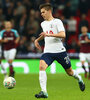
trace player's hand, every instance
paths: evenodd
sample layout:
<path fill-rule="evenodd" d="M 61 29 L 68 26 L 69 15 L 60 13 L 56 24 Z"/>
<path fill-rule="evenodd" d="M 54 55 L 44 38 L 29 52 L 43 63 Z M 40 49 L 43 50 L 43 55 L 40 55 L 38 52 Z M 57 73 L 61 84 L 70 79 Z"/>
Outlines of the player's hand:
<path fill-rule="evenodd" d="M 49 37 L 51 36 L 51 34 L 48 34 L 44 32 L 43 32 L 39 35 L 41 36 L 42 34 L 45 38 L 46 36 Z"/>
<path fill-rule="evenodd" d="M 44 33 L 43 31 L 40 35 L 40 36 L 44 36 L 45 38 L 46 34 L 45 31 Z"/>
<path fill-rule="evenodd" d="M 34 43 L 36 48 L 40 50 L 41 50 L 41 45 L 40 47 L 38 40 L 37 42 L 37 38 Z"/>
<path fill-rule="evenodd" d="M 9 42 L 7 41 L 9 40 L 5 38 L 3 41 L 5 43 Z"/>
<path fill-rule="evenodd" d="M 88 42 L 89 42 L 89 41 L 88 37 L 85 37 L 85 41 Z"/>

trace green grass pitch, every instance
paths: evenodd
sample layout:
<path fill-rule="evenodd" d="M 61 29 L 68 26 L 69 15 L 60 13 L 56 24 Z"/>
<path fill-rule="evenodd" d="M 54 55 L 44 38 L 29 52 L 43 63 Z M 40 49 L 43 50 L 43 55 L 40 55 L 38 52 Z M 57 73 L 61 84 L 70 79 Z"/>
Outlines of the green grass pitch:
<path fill-rule="evenodd" d="M 72 77 L 67 76 L 69 75 L 63 74 L 48 74 L 47 77 L 48 75 L 47 88 L 49 97 L 46 100 L 90 100 L 90 80 L 84 78 L 84 77 L 83 73 L 82 76 L 86 85 L 86 90 L 84 92 L 80 91 L 78 84 L 78 82 Z M 4 75 L 0 74 L 0 100 L 38 100 L 33 96 L 40 91 L 39 81 L 38 78 L 38 74 L 16 74 L 15 78 L 16 80 L 16 84 L 15 88 L 11 89 L 6 89 L 3 85 L 3 76 Z M 41 100 L 45 100 L 46 99 L 39 99 Z"/>

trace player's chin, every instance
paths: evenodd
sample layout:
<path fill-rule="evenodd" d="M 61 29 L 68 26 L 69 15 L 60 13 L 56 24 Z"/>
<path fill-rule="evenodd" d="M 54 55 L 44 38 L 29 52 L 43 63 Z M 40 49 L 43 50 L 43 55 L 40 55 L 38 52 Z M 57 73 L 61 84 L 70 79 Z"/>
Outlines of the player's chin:
<path fill-rule="evenodd" d="M 46 20 L 46 19 L 43 15 L 43 19 Z"/>

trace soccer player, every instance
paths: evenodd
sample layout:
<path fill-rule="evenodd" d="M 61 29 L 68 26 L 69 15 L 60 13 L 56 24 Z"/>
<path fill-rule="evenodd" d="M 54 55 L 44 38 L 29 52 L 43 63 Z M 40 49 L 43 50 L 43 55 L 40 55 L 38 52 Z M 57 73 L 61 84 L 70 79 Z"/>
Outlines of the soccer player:
<path fill-rule="evenodd" d="M 8 61 L 9 65 L 10 72 L 9 76 L 15 77 L 14 76 L 15 72 L 14 72 L 12 63 L 15 57 L 16 53 L 16 47 L 18 43 L 20 38 L 17 31 L 18 30 L 12 29 L 12 23 L 10 21 L 6 21 L 5 24 L 5 29 L 1 31 L 1 35 L 0 33 L 2 40 L 7 39 L 8 41 L 4 43 L 3 44 L 4 56 L 7 61 Z"/>
<path fill-rule="evenodd" d="M 88 33 L 88 28 L 86 26 L 82 26 L 84 27 L 81 27 L 81 32 L 83 33 L 79 35 L 80 51 L 79 57 L 82 64 L 82 68 L 83 68 L 85 72 L 84 76 L 85 76 L 86 79 L 87 77 L 87 72 L 84 64 L 87 59 L 88 63 L 89 73 L 88 79 L 90 79 L 90 33 Z"/>
<path fill-rule="evenodd" d="M 5 78 L 9 77 L 8 76 L 6 71 L 3 65 L 2 60 L 2 47 L 0 43 L 0 45 L 0 65 L 3 71 L 4 75 Z M 8 41 L 9 40 L 2 40 L 0 36 L 0 42 L 1 44 L 3 42 L 4 43 Z"/>
<path fill-rule="evenodd" d="M 41 24 L 42 30 L 43 28 L 43 32 L 39 35 L 41 36 L 35 40 L 35 45 L 38 49 L 42 49 L 41 48 L 39 44 L 39 41 L 43 39 L 45 40 L 45 43 L 44 52 L 40 59 L 40 63 L 39 70 L 40 68 L 39 75 L 39 80 L 41 88 L 41 92 L 40 92 L 37 94 L 35 94 L 36 99 L 37 98 L 48 98 L 48 95 L 46 87 L 47 81 L 47 76 L 45 71 L 50 64 L 51 66 L 51 63 L 55 60 L 59 62 L 57 63 L 60 63 L 65 70 L 67 74 L 73 77 L 78 80 L 79 86 L 82 92 L 83 91 L 85 90 L 85 85 L 80 75 L 77 74 L 77 72 L 72 70 L 70 61 L 68 56 L 67 55 L 65 47 L 64 47 L 62 42 L 62 38 L 65 38 L 66 34 L 65 36 L 65 30 L 61 20 L 53 17 L 52 14 L 52 9 L 53 9 L 51 5 L 52 4 L 47 3 L 45 4 L 40 5 L 40 9 L 41 15 L 44 19 L 44 20 Z"/>

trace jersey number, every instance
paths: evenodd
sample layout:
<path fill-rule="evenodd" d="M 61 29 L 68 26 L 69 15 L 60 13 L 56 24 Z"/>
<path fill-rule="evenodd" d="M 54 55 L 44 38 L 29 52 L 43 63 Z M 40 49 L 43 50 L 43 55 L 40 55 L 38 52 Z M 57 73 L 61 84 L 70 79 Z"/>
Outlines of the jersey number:
<path fill-rule="evenodd" d="M 68 56 L 63 59 L 65 60 L 68 65 L 70 61 L 70 60 Z"/>

